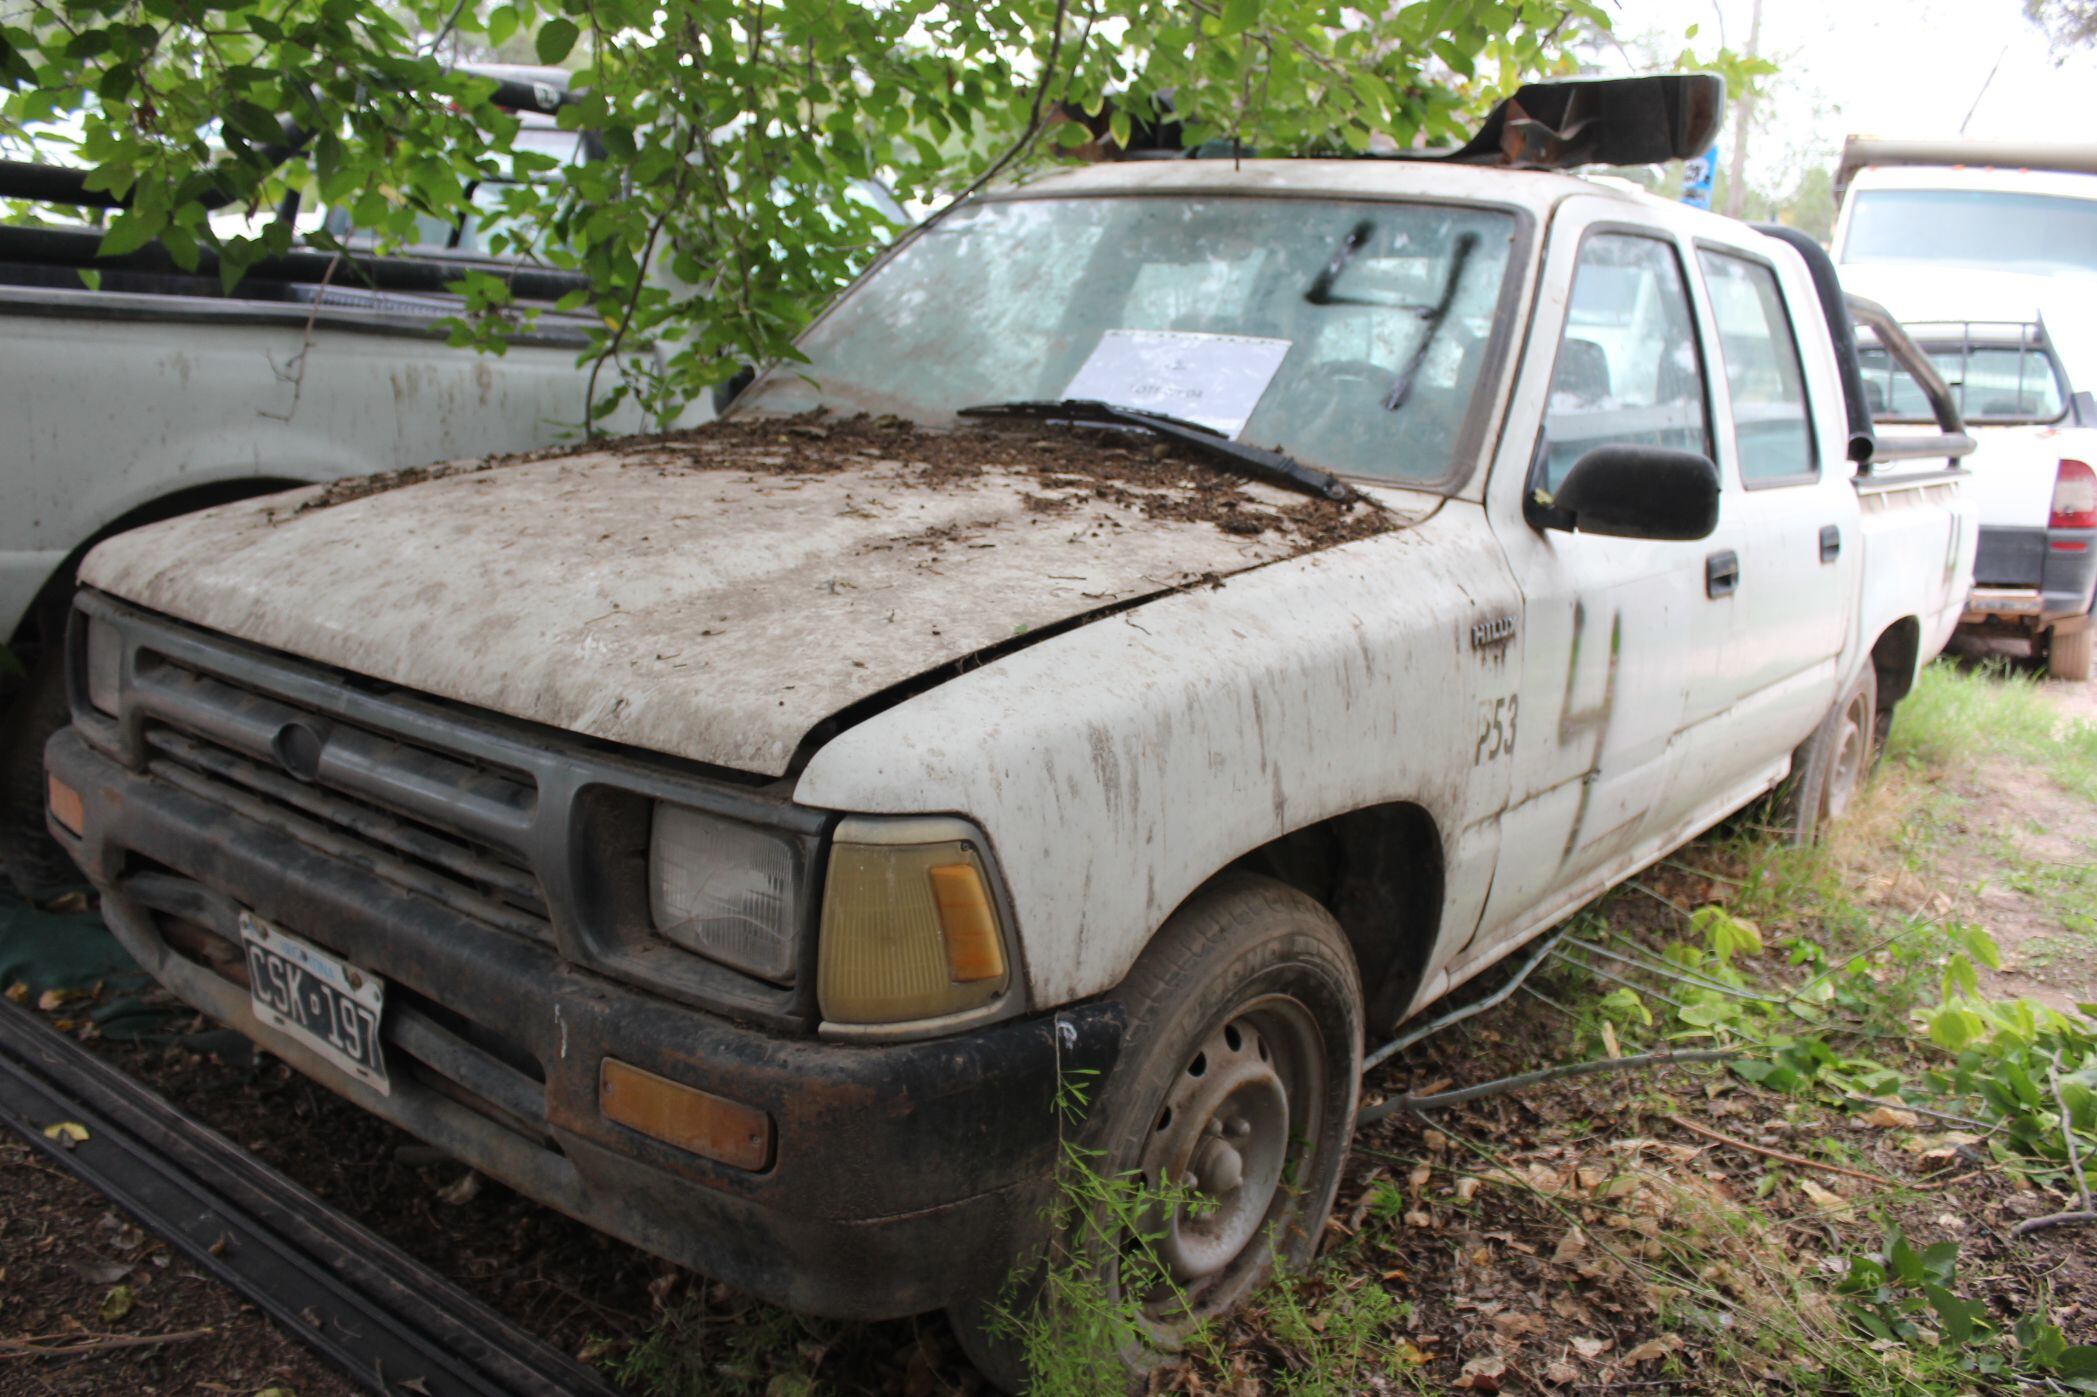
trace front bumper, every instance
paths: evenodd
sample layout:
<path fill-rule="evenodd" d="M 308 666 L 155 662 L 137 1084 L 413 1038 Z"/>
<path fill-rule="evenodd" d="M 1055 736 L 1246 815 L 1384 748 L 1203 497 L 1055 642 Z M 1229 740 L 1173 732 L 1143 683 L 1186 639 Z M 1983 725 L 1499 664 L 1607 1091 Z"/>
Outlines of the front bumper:
<path fill-rule="evenodd" d="M 574 966 L 552 947 L 505 933 L 430 899 L 406 892 L 257 821 L 102 755 L 69 729 L 50 742 L 47 769 L 84 798 L 83 834 L 51 826 L 102 895 L 105 917 L 130 952 L 169 989 L 337 1092 L 523 1193 L 624 1240 L 799 1311 L 843 1318 L 893 1318 L 994 1291 L 1037 1221 L 1056 1153 L 1058 1082 L 1110 1066 L 1121 1036 L 1120 1007 L 1098 1002 L 923 1043 L 847 1046 L 755 1030 Z M 393 1079 L 390 1096 L 366 1087 L 258 1021 L 251 1009 L 236 924 L 244 907 L 387 981 L 389 999 L 382 1034 Z M 608 1056 L 768 1113 L 776 1143 L 767 1167 L 749 1172 L 683 1152 L 605 1119 L 597 1103 L 599 1069 Z"/>

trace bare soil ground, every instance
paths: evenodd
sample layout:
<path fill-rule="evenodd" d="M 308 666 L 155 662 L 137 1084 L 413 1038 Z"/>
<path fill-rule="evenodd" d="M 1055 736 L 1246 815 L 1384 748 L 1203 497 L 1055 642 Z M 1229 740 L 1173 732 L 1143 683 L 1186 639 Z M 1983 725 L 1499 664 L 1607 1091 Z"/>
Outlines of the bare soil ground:
<path fill-rule="evenodd" d="M 357 1388 L 217 1282 L 201 1274 L 158 1239 L 144 1232 L 106 1199 L 12 1135 L 0 1139 L 0 1392 L 12 1394 L 183 1393 L 255 1393 L 274 1388 L 312 1397 L 352 1393 Z"/>
<path fill-rule="evenodd" d="M 1959 1289 L 2004 1333 L 2022 1317 L 2047 1316 L 2070 1343 L 2097 1343 L 2097 1230 L 2062 1228 L 2017 1238 L 2012 1227 L 2065 1201 L 1999 1164 L 1977 1130 L 1890 1106 L 1873 1110 L 1760 1086 L 1720 1068 L 1596 1076 L 1486 1099 L 1427 1117 L 1395 1115 L 1360 1132 L 1318 1270 L 1271 1291 L 1222 1330 L 1206 1352 L 1158 1373 L 1152 1390 L 1208 1394 L 1392 1392 L 1412 1389 L 1528 1392 L 1979 1391 L 2003 1383 L 1931 1367 L 1930 1351 L 1862 1338 L 1834 1283 L 1896 1225 L 1916 1246 L 1957 1242 Z M 561 1346 L 653 1395 L 985 1392 L 940 1318 L 851 1326 L 792 1317 L 609 1240 L 472 1175 L 260 1055 L 102 1042 L 99 1049 L 318 1194 Z M 1684 939 L 1688 909 L 1722 904 L 1759 914 L 1765 949 L 1740 961 L 1774 985 L 1790 974 L 1781 946 L 1794 935 L 1835 943 L 1903 918 L 1966 919 L 1992 931 L 2006 953 L 1987 990 L 2065 1003 L 2097 997 L 2097 926 L 2075 924 L 2079 885 L 2045 881 L 2047 868 L 2088 871 L 2097 834 L 2097 795 L 2065 782 L 2036 749 L 1996 750 L 1976 740 L 1971 755 L 1932 755 L 1926 744 L 1889 766 L 1821 865 L 1830 886 L 1774 886 L 1749 817 L 1698 842 L 1591 911 L 1591 934 L 1657 950 Z M 11 1143 L 0 1149 L 0 1393 L 105 1390 L 333 1393 L 347 1387 L 225 1291 L 194 1276 L 89 1192 Z M 1622 1050 L 1655 1031 L 1596 1007 L 1611 985 L 1561 968 L 1498 1008 L 1414 1049 L 1368 1082 L 1364 1098 L 1478 1080 Z M 1882 955 L 1886 995 L 1931 991 L 1937 962 L 1906 966 Z M 2097 716 L 2097 692 L 2036 691 L 2064 722 Z M 155 1336 L 197 1329 L 196 1337 L 121 1350 L 92 1335 Z M 54 1335 L 90 1346 L 76 1358 L 24 1355 Z M 109 1320 L 101 1309 L 117 1284 L 129 1286 L 133 1308 Z M 1916 1050 L 1890 1041 L 1864 1048 L 1890 1059 Z"/>

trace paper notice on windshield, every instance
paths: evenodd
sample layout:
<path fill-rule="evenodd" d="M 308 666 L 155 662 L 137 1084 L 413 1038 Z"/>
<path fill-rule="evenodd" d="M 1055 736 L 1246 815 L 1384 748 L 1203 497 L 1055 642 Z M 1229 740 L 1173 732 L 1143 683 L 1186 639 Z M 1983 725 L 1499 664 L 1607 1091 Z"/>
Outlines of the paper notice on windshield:
<path fill-rule="evenodd" d="M 1289 340 L 1183 332 L 1112 330 L 1106 333 L 1065 390 L 1065 398 L 1097 400 L 1121 407 L 1186 419 L 1234 438 L 1243 430 L 1291 346 Z"/>

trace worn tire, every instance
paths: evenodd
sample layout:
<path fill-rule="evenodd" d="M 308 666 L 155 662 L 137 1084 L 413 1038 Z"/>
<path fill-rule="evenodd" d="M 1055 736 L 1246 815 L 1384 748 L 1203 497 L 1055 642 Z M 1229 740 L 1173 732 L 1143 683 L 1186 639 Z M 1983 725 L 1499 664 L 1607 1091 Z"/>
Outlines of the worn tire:
<path fill-rule="evenodd" d="M 2093 666 L 2093 639 L 2097 639 L 2097 619 L 2084 624 L 2081 629 L 2065 635 L 2056 630 L 2050 635 L 2047 653 L 2047 670 L 2049 679 L 2083 683 L 2091 678 Z"/>
<path fill-rule="evenodd" d="M 1845 810 L 1867 777 L 1879 750 L 1876 734 L 1878 723 L 1876 670 L 1867 663 L 1813 734 L 1794 754 L 1791 772 L 1777 790 L 1773 822 L 1788 841 L 1799 844 L 1813 843 Z"/>
<path fill-rule="evenodd" d="M 1092 1100 L 1078 1135 L 1102 1178 L 1174 1176 L 1173 1158 L 1188 1165 L 1179 1176 L 1215 1199 L 1209 1210 L 1160 1218 L 1159 1258 L 1170 1265 L 1186 1305 L 1162 1287 L 1144 1298 L 1123 1292 L 1124 1249 L 1085 1245 L 1079 1237 L 1098 1228 L 1073 1227 L 1059 1239 L 1082 1257 L 1115 1303 L 1134 1306 L 1142 1337 L 1120 1353 L 1131 1383 L 1180 1347 L 1197 1323 L 1231 1309 L 1280 1266 L 1298 1269 L 1314 1258 L 1339 1182 L 1353 1128 L 1362 1055 L 1363 1003 L 1358 971 L 1344 935 L 1330 914 L 1307 895 L 1267 877 L 1233 873 L 1202 889 L 1167 922 L 1116 993 L 1126 1008 L 1128 1025 L 1117 1064 Z M 985 1331 L 988 1303 L 957 1305 L 950 1313 L 963 1347 L 984 1373 L 1007 1391 L 1024 1390 L 1027 1374 L 1018 1336 Z M 1030 1303 L 1043 1323 L 1054 1325 L 1053 1303 L 1035 1290 Z"/>
<path fill-rule="evenodd" d="M 69 721 L 61 647 L 48 647 L 30 667 L 27 679 L 6 714 L 0 732 L 0 862 L 4 862 L 8 881 L 26 898 L 44 897 L 82 881 L 77 868 L 48 832 L 45 821 L 46 791 L 43 756 L 47 740 Z"/>

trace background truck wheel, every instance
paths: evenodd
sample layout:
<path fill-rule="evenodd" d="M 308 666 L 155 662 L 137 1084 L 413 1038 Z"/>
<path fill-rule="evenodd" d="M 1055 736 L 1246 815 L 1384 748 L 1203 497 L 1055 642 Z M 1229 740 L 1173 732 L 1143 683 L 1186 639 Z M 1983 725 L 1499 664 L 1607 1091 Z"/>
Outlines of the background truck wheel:
<path fill-rule="evenodd" d="M 1158 1236 L 1150 1258 L 1111 1210 L 1085 1203 L 1083 1188 L 1064 1188 L 1074 1213 L 1058 1226 L 1057 1254 L 1064 1266 L 1078 1259 L 1116 1312 L 1134 1320 L 1118 1358 L 1130 1380 L 1181 1345 L 1198 1322 L 1231 1309 L 1279 1266 L 1298 1269 L 1313 1258 L 1335 1195 L 1353 1127 L 1362 1052 L 1362 994 L 1351 950 L 1333 918 L 1311 898 L 1270 878 L 1232 874 L 1199 893 L 1165 925 L 1118 992 L 1128 1011 L 1128 1030 L 1115 1069 L 1097 1089 L 1078 1134 L 1099 1180 L 1121 1180 L 1122 1201 L 1149 1213 L 1143 1229 Z M 1010 1327 L 985 1322 L 993 1306 L 980 1302 L 956 1307 L 951 1315 L 964 1348 L 985 1374 L 1011 1392 L 1028 1379 L 1024 1339 Z M 1059 1331 L 1056 1287 L 1035 1282 L 1027 1305 L 1049 1335 Z M 1200 1209 L 1145 1207 L 1137 1190 L 1190 1189 L 1204 1200 Z"/>
<path fill-rule="evenodd" d="M 2097 621 L 2090 621 L 2071 633 L 2063 634 L 2056 628 L 2050 635 L 2047 654 L 2048 676 L 2053 679 L 2077 682 L 2090 680 L 2093 667 L 2093 637 L 2097 637 Z"/>
<path fill-rule="evenodd" d="M 7 879 L 25 897 L 41 897 L 82 882 L 76 867 L 46 830 L 43 749 L 50 736 L 69 721 L 60 647 L 49 647 L 31 665 L 27 677 L 0 726 L 0 861 L 5 863 Z"/>
<path fill-rule="evenodd" d="M 1877 689 L 1875 669 L 1867 663 L 1817 730 L 1794 754 L 1791 773 L 1777 791 L 1773 822 L 1790 842 L 1801 844 L 1812 842 L 1844 813 L 1869 773 L 1877 752 Z"/>

